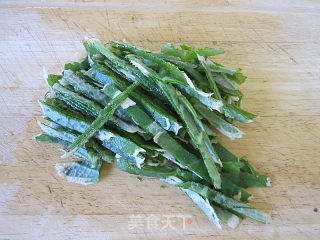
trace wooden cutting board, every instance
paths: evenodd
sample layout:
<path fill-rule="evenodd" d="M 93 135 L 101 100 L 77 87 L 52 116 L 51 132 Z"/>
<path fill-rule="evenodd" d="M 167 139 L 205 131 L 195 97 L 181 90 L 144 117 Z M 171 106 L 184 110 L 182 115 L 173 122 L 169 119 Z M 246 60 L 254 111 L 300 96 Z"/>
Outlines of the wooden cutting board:
<path fill-rule="evenodd" d="M 292 239 L 319 239 L 320 213 L 320 93 L 320 5 L 319 1 L 188 1 L 124 1 L 86 1 L 64 0 L 52 1 L 18 0 L 0 1 L 0 239 Z M 122 172 L 111 165 L 104 165 L 100 182 L 86 187 L 69 183 L 57 176 L 54 166 L 56 162 L 62 162 L 58 145 L 42 144 L 32 141 L 32 136 L 40 132 L 36 122 L 42 115 L 36 100 L 42 99 L 48 88 L 43 79 L 43 69 L 50 73 L 61 73 L 64 63 L 75 60 L 83 52 L 82 41 L 85 36 L 99 38 L 103 40 L 126 40 L 136 45 L 158 51 L 163 43 L 171 43 L 225 48 L 226 53 L 217 59 L 228 66 L 241 67 L 249 79 L 241 88 L 245 95 L 244 107 L 262 117 L 251 124 L 238 126 L 247 133 L 243 139 L 232 141 L 222 138 L 223 143 L 239 156 L 246 155 L 259 171 L 270 176 L 272 180 L 272 187 L 267 189 L 249 189 L 254 195 L 253 205 L 267 212 L 271 212 L 273 222 L 265 225 L 246 219 L 235 231 L 224 225 L 222 230 L 218 230 L 197 207 L 182 192 L 155 179 L 145 178 L 140 183 L 135 177 Z M 162 221 L 159 226 L 152 225 L 154 219 Z"/>

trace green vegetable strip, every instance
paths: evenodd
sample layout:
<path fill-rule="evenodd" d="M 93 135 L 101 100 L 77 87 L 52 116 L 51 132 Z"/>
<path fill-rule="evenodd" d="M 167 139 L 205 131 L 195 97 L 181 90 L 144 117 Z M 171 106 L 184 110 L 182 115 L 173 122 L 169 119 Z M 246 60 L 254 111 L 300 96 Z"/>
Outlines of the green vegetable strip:
<path fill-rule="evenodd" d="M 237 86 L 231 81 L 228 78 L 226 74 L 222 73 L 212 73 L 212 76 L 214 80 L 218 86 L 218 88 L 219 88 L 225 91 L 233 93 L 239 90 Z"/>
<path fill-rule="evenodd" d="M 71 155 L 81 147 L 100 129 L 113 114 L 116 109 L 117 108 L 124 102 L 129 95 L 136 87 L 140 85 L 140 83 L 138 82 L 133 84 L 129 87 L 122 93 L 120 94 L 110 101 L 108 105 L 100 112 L 98 117 L 94 120 L 88 129 L 80 136 L 69 146 L 67 147 L 66 152 L 64 155 L 65 159 Z"/>
<path fill-rule="evenodd" d="M 241 69 L 238 69 L 240 70 L 235 73 L 236 74 L 230 75 L 228 73 L 228 78 L 233 81 L 237 83 L 237 84 L 241 84 L 244 83 L 247 77 L 245 76 L 241 73 Z"/>
<path fill-rule="evenodd" d="M 101 141 L 103 146 L 117 154 L 119 154 L 124 157 L 138 164 L 142 164 L 145 158 L 140 153 L 146 151 L 133 142 L 126 138 L 119 136 L 116 132 L 104 129 L 100 129 L 96 134 L 95 137 Z M 85 132 L 85 130 L 89 128 L 91 122 L 72 109 L 68 109 L 65 105 L 65 108 L 61 108 L 59 103 L 57 107 L 54 103 L 57 101 L 53 101 L 49 99 L 45 102 L 39 102 L 43 112 L 50 120 L 57 123 L 66 128 L 74 130 L 81 133 Z"/>
<path fill-rule="evenodd" d="M 116 155 L 115 160 L 116 165 L 123 171 L 136 175 L 152 177 L 155 177 L 166 180 L 173 179 L 179 179 L 185 181 L 193 181 L 203 183 L 203 180 L 193 173 L 185 170 L 181 170 L 180 168 L 175 165 L 166 165 L 160 166 L 162 165 L 159 165 L 163 163 L 163 159 L 159 159 L 155 160 L 160 164 L 154 164 L 157 166 L 149 165 L 147 160 L 144 165 L 140 168 L 137 167 L 131 164 L 124 158 L 118 155 Z"/>
<path fill-rule="evenodd" d="M 57 163 L 56 166 L 57 171 L 60 176 L 64 177 L 70 182 L 86 185 L 95 183 L 99 181 L 99 177 L 101 164 L 94 168 L 90 167 L 90 165 L 85 160 L 81 162 L 61 163 Z"/>
<path fill-rule="evenodd" d="M 237 200 L 239 200 L 243 202 L 246 202 L 253 196 L 247 192 L 243 189 L 228 179 L 222 171 L 221 176 L 222 183 L 221 186 L 221 192 L 226 195 Z"/>
<path fill-rule="evenodd" d="M 64 146 L 68 146 L 72 143 L 71 142 L 65 141 L 59 138 L 51 136 L 47 134 L 41 134 L 34 137 L 37 141 L 53 143 L 57 143 Z M 97 161 L 93 160 L 92 155 L 91 155 L 87 152 L 91 151 L 86 149 L 87 148 L 81 148 L 76 152 L 74 154 L 75 158 L 76 157 L 84 160 L 90 162 L 91 165 L 92 163 Z M 98 157 L 99 159 L 99 156 Z"/>
<path fill-rule="evenodd" d="M 243 163 L 236 161 L 227 161 L 223 162 L 223 168 L 222 170 L 226 172 L 240 172 L 240 170 L 244 165 Z"/>
<path fill-rule="evenodd" d="M 224 173 L 224 176 L 234 183 L 241 187 L 247 188 L 250 187 L 269 187 L 270 185 L 270 180 L 268 177 L 261 175 L 257 175 L 255 176 L 245 172 L 237 172 L 239 173 L 233 172 L 227 172 L 229 173 Z"/>
<path fill-rule="evenodd" d="M 261 175 L 253 168 L 253 165 L 252 167 L 250 163 L 249 165 L 248 159 L 246 157 L 242 157 L 240 160 L 240 162 L 244 164 L 245 166 L 241 168 L 241 171 L 247 172 L 255 176 Z"/>
<path fill-rule="evenodd" d="M 205 105 L 211 110 L 216 109 L 214 110 L 220 111 L 220 110 L 223 105 L 222 101 L 221 100 L 217 100 L 209 96 L 213 95 L 210 93 L 203 92 L 194 88 L 192 88 L 186 84 L 180 81 L 179 81 L 170 78 L 166 76 L 161 79 L 168 83 L 172 83 L 176 85 L 178 89 L 179 89 L 183 92 L 191 97 L 196 99 Z M 131 55 L 127 55 L 128 59 L 130 56 Z"/>
<path fill-rule="evenodd" d="M 80 111 L 84 114 L 95 118 L 98 114 L 98 112 L 96 112 L 92 109 L 98 109 L 98 111 L 101 111 L 101 107 L 96 103 L 76 93 L 65 88 L 61 85 L 59 83 L 55 83 L 52 87 L 52 88 L 55 93 L 57 97 L 65 102 L 73 108 Z"/>
<path fill-rule="evenodd" d="M 65 88 L 59 84 L 54 84 L 52 88 L 56 95 L 59 99 L 65 102 L 73 108 L 82 112 L 83 114 L 96 118 L 99 114 L 102 109 L 97 103 L 86 98 L 80 95 Z M 146 133 L 143 131 L 138 127 L 128 123 L 114 116 L 111 116 L 111 117 L 107 123 L 107 125 L 109 125 L 112 127 L 120 129 L 127 132 L 133 133 L 137 132 L 140 133 Z"/>
<path fill-rule="evenodd" d="M 186 125 L 187 130 L 193 142 L 199 150 L 202 156 L 210 177 L 212 179 L 214 186 L 219 190 L 221 186 L 221 182 L 220 175 L 216 166 L 215 167 L 215 163 L 221 164 L 220 160 L 218 156 L 215 152 L 201 122 L 198 118 L 194 110 L 187 100 L 184 96 L 179 94 L 171 85 L 166 85 L 164 89 L 168 94 L 170 101 L 174 106 L 174 107 L 180 116 L 184 121 Z"/>
<path fill-rule="evenodd" d="M 232 139 L 232 140 L 236 138 L 241 138 L 244 133 L 234 126 L 228 122 L 226 121 L 216 113 L 212 111 L 205 106 L 194 99 L 191 102 L 198 113 L 210 123 L 213 127 L 217 129 L 223 134 Z"/>
<path fill-rule="evenodd" d="M 238 214 L 246 216 L 260 222 L 267 223 L 268 215 L 246 204 L 225 196 L 223 194 L 208 187 L 199 183 L 191 182 L 187 182 L 178 185 L 176 186 L 193 191 L 201 195 L 202 197 L 207 198 L 211 201 L 212 201 L 229 210 Z"/>
<path fill-rule="evenodd" d="M 65 65 L 64 69 L 67 70 L 78 71 L 82 70 L 86 70 L 90 68 L 89 61 L 88 62 L 88 57 L 87 57 L 81 62 L 77 62 L 69 63 L 65 64 Z"/>
<path fill-rule="evenodd" d="M 270 186 L 270 179 L 267 177 L 259 174 L 252 168 L 251 164 L 249 169 L 248 165 L 246 163 L 241 161 L 242 162 L 223 162 L 223 175 L 229 179 L 231 181 L 239 186 L 246 188 L 249 187 L 266 187 Z"/>
<path fill-rule="evenodd" d="M 77 139 L 78 136 L 70 132 L 69 132 L 62 130 L 58 130 L 44 124 L 40 122 L 38 122 L 38 124 L 43 131 L 49 135 L 53 137 L 59 138 L 63 140 L 63 141 L 72 142 L 76 139 Z M 77 149 L 78 152 L 88 156 L 88 160 L 90 161 L 93 166 L 96 166 L 100 158 L 99 154 L 94 151 L 93 151 L 90 149 L 86 150 L 85 148 Z"/>
<path fill-rule="evenodd" d="M 85 145 L 89 147 L 90 147 L 96 151 L 98 153 L 99 153 L 102 159 L 103 160 L 109 163 L 112 163 L 114 160 L 114 153 L 104 147 L 99 144 L 98 145 L 94 139 L 90 139 L 90 141 Z"/>
<path fill-rule="evenodd" d="M 238 162 L 238 158 L 228 150 L 219 143 L 215 144 L 213 144 L 214 147 L 220 158 L 222 162 L 226 162 L 233 161 Z"/>
<path fill-rule="evenodd" d="M 46 80 L 49 86 L 52 87 L 54 84 L 59 82 L 59 81 L 62 77 L 62 75 L 59 75 L 49 74 Z"/>
<path fill-rule="evenodd" d="M 147 67 L 143 62 L 134 56 L 130 56 L 130 62 L 135 66 L 148 77 L 152 77 L 163 90 L 167 95 L 168 99 L 185 124 L 188 132 L 192 140 L 201 153 L 210 177 L 212 180 L 214 185 L 217 189 L 221 189 L 221 182 L 220 175 L 216 166 L 215 167 L 215 162 L 221 164 L 220 160 L 218 156 L 215 152 L 201 122 L 198 118 L 196 113 L 192 106 L 184 96 L 175 89 L 172 85 L 163 83 L 159 76 L 151 69 Z"/>
<path fill-rule="evenodd" d="M 223 105 L 222 110 L 225 116 L 236 120 L 244 123 L 248 123 L 252 122 L 252 119 L 257 118 L 258 118 L 258 116 L 241 109 L 224 101 L 223 100 Z"/>
<path fill-rule="evenodd" d="M 200 63 L 204 70 L 210 85 L 216 98 L 220 100 L 222 99 L 218 89 L 212 75 L 210 70 L 207 65 L 204 58 L 201 56 L 197 55 Z"/>
<path fill-rule="evenodd" d="M 216 205 L 212 205 L 213 209 L 215 210 L 216 214 L 220 220 L 226 224 L 230 227 L 234 229 L 237 227 L 240 221 L 240 218 L 236 215 Z"/>
<path fill-rule="evenodd" d="M 242 70 L 240 69 L 236 69 L 228 67 L 222 65 L 212 61 L 213 60 L 207 59 L 207 61 L 205 62 L 209 63 L 208 65 L 210 68 L 212 72 L 223 73 L 231 75 L 233 75 L 240 72 Z"/>
<path fill-rule="evenodd" d="M 173 44 L 169 43 L 166 44 L 162 46 L 161 52 L 167 55 L 181 58 L 182 60 L 187 62 L 191 62 L 197 58 L 195 52 L 196 52 L 200 55 L 206 57 L 218 55 L 224 53 L 224 49 L 218 48 L 210 48 L 206 47 L 197 49 L 193 46 L 181 45 L 181 49 L 176 48 Z"/>
<path fill-rule="evenodd" d="M 214 206 L 212 206 L 207 198 L 204 198 L 199 194 L 193 191 L 186 189 L 180 188 L 180 190 L 181 190 L 187 194 L 195 204 L 199 206 L 202 211 L 206 214 L 210 221 L 216 225 L 220 230 L 221 228 L 219 218 L 215 210 Z"/>
<path fill-rule="evenodd" d="M 181 61 L 173 57 L 169 56 L 159 53 L 151 53 L 154 55 L 160 58 L 175 65 L 179 68 L 183 70 L 189 74 L 192 78 L 198 82 L 200 82 L 204 80 L 202 75 L 195 69 L 197 66 L 197 65 Z"/>

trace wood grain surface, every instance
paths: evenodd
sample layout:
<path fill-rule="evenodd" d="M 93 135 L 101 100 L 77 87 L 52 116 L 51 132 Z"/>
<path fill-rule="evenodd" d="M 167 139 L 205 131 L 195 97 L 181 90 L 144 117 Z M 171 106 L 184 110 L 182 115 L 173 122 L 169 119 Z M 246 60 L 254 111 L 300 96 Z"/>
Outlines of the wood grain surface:
<path fill-rule="evenodd" d="M 291 239 L 319 239 L 320 231 L 320 45 L 320 2 L 308 0 L 262 1 L 178 1 L 172 0 L 162 1 L 148 0 L 88 1 L 62 0 L 55 1 L 15 0 L 0 1 L 0 239 Z M 255 196 L 252 202 L 254 206 L 271 213 L 273 222 L 265 225 L 246 219 L 235 231 L 224 225 L 222 230 L 218 230 L 186 195 L 170 185 L 163 189 L 158 179 L 144 178 L 141 183 L 135 177 L 122 172 L 111 165 L 104 165 L 100 182 L 86 187 L 69 183 L 57 176 L 54 166 L 56 162 L 62 162 L 58 145 L 33 142 L 32 136 L 40 132 L 36 122 L 42 115 L 36 100 L 42 99 L 48 89 L 43 79 L 43 68 L 52 73 L 60 73 L 65 62 L 76 60 L 78 52 L 83 52 L 82 41 L 85 36 L 99 38 L 103 40 L 126 40 L 136 45 L 155 50 L 166 42 L 192 44 L 198 46 L 222 47 L 227 53 L 219 57 L 219 61 L 229 66 L 241 67 L 248 78 L 242 89 L 245 95 L 244 107 L 262 117 L 251 124 L 238 126 L 247 133 L 243 139 L 232 141 L 222 138 L 223 144 L 239 155 L 246 155 L 259 171 L 270 176 L 272 180 L 272 187 L 267 189 L 249 189 Z M 133 219 L 139 217 L 144 220 L 150 216 L 162 219 L 171 216 L 178 218 L 182 216 L 189 217 L 184 229 L 176 220 L 173 227 L 148 228 L 145 224 L 139 230 L 131 227 Z"/>

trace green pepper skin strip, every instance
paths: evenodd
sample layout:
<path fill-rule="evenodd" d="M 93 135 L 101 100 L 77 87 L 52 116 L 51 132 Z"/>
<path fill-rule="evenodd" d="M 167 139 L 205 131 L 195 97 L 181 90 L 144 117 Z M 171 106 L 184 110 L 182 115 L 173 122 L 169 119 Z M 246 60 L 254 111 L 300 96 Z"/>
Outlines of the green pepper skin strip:
<path fill-rule="evenodd" d="M 34 139 L 41 142 L 57 143 L 63 146 L 68 146 L 72 143 L 71 142 L 63 140 L 57 137 L 52 136 L 47 134 L 40 134 L 36 136 L 35 135 Z M 84 160 L 90 162 L 90 164 L 91 164 L 96 161 L 92 161 L 93 158 L 92 157 L 93 155 L 91 151 L 90 153 L 90 150 L 86 148 L 81 148 L 76 152 L 74 154 L 75 158 L 76 157 Z M 96 154 L 99 159 L 99 155 L 97 153 L 93 153 Z M 95 165 L 94 163 L 93 165 Z"/>
<path fill-rule="evenodd" d="M 220 207 L 216 205 L 212 204 L 213 209 L 215 210 L 216 214 L 220 220 L 226 224 L 230 227 L 234 229 L 237 227 L 240 221 L 240 218 L 236 215 L 227 210 Z"/>
<path fill-rule="evenodd" d="M 101 163 L 96 166 L 93 169 L 87 161 L 73 161 L 75 162 L 65 163 L 57 163 L 56 166 L 57 171 L 58 169 L 58 174 L 63 177 L 64 177 L 70 182 L 86 185 L 95 183 L 99 181 L 99 177 L 100 173 Z"/>
<path fill-rule="evenodd" d="M 110 101 L 106 107 L 100 112 L 98 116 L 86 130 L 83 134 L 78 137 L 71 145 L 67 147 L 66 152 L 63 156 L 65 158 L 69 157 L 71 155 L 81 147 L 100 129 L 113 114 L 116 109 L 124 102 L 129 95 L 136 87 L 140 85 L 140 82 L 135 82 L 137 83 L 134 83 L 130 86 L 124 91 L 116 97 Z"/>
<path fill-rule="evenodd" d="M 223 134 L 233 140 L 236 138 L 240 138 L 242 137 L 244 133 L 237 128 L 219 116 L 219 114 L 212 111 L 195 99 L 191 99 L 191 102 L 198 113 L 210 123 L 210 125 L 217 129 Z"/>
<path fill-rule="evenodd" d="M 267 223 L 268 217 L 268 215 L 261 211 L 260 211 L 253 207 L 241 202 L 228 197 L 219 192 L 199 183 L 191 182 L 187 182 L 177 185 L 177 186 L 182 188 L 191 190 L 199 194 L 203 197 L 207 198 L 211 201 L 212 201 L 221 206 L 229 210 L 238 214 L 246 216 L 260 222 Z"/>
<path fill-rule="evenodd" d="M 137 167 L 131 164 L 124 158 L 118 155 L 116 155 L 115 160 L 116 165 L 123 171 L 127 172 L 131 174 L 143 176 L 154 177 L 164 179 L 169 178 L 176 177 L 184 181 L 193 181 L 203 183 L 204 181 L 196 175 L 193 173 L 185 170 L 181 170 L 177 165 L 163 166 L 152 166 L 145 164 L 140 168 Z"/>
<path fill-rule="evenodd" d="M 201 56 L 197 54 L 198 59 L 205 72 L 206 75 L 212 90 L 213 90 L 215 97 L 220 100 L 222 99 L 218 89 L 215 82 L 213 78 L 210 70 L 206 64 L 204 58 Z"/>
<path fill-rule="evenodd" d="M 66 131 L 63 129 L 56 129 L 49 126 L 40 122 L 38 122 L 38 124 L 42 130 L 52 137 L 56 137 L 61 139 L 64 141 L 71 142 L 71 143 L 76 140 L 79 135 L 77 134 L 71 133 L 70 131 Z M 76 150 L 78 151 L 78 152 L 83 153 L 85 152 L 83 150 L 87 151 L 88 158 L 93 166 L 96 166 L 100 157 L 98 153 L 90 149 L 87 150 L 84 145 L 82 149 L 82 147 Z M 69 143 L 67 147 L 71 145 Z M 73 153 L 75 156 L 76 152 Z"/>
<path fill-rule="evenodd" d="M 70 90 L 64 87 L 58 83 L 55 83 L 52 88 L 52 89 L 58 98 L 66 103 L 74 109 L 78 110 L 85 115 L 96 118 L 99 114 L 102 109 L 99 104 L 82 96 L 77 93 L 72 89 Z M 141 132 L 140 128 L 136 126 L 121 120 L 121 119 L 112 115 L 107 123 L 108 126 L 122 130 L 126 132 L 134 133 L 135 132 Z M 70 85 L 66 86 L 72 88 Z"/>

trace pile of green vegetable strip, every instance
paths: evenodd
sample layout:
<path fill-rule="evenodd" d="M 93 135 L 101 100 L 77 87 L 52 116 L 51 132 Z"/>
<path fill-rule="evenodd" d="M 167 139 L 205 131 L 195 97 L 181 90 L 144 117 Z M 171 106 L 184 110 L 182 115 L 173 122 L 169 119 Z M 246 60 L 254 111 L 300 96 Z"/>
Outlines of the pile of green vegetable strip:
<path fill-rule="evenodd" d="M 44 133 L 34 137 L 39 141 L 58 143 L 65 146 L 63 157 L 74 156 L 80 160 L 56 165 L 58 173 L 69 181 L 84 184 L 90 184 L 98 181 L 102 163 L 115 163 L 122 171 L 141 176 L 155 177 L 177 187 L 188 195 L 195 204 L 199 206 L 212 222 L 221 228 L 220 220 L 235 229 L 241 218 L 248 217 L 266 224 L 268 215 L 246 204 L 252 195 L 245 190 L 250 187 L 270 187 L 270 179 L 258 173 L 249 163 L 245 157 L 239 158 L 218 143 L 218 133 L 233 139 L 242 137 L 243 132 L 233 124 L 237 122 L 248 123 L 257 116 L 240 108 L 243 95 L 237 86 L 246 80 L 240 69 L 229 68 L 214 61 L 209 57 L 224 53 L 224 49 L 208 48 L 196 48 L 192 46 L 182 45 L 178 48 L 171 44 L 164 45 L 160 53 L 148 51 L 122 42 L 109 42 L 105 44 L 96 39 L 88 39 L 83 43 L 88 56 L 82 61 L 66 64 L 62 75 L 48 75 L 46 79 L 51 89 L 39 103 L 48 124 L 38 122 Z"/>

